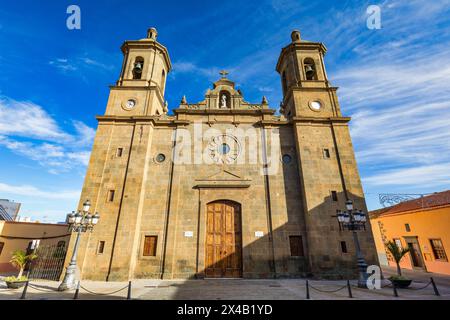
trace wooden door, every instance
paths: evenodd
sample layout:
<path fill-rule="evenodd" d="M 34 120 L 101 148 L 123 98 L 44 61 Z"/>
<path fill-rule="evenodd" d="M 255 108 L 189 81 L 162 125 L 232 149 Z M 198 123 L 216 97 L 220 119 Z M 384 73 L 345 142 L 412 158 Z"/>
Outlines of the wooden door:
<path fill-rule="evenodd" d="M 410 254 L 413 266 L 413 267 L 418 268 L 423 268 L 423 263 L 422 263 L 420 247 L 418 243 L 417 239 L 410 239 L 412 240 L 407 240 L 407 244 L 410 250 Z"/>
<path fill-rule="evenodd" d="M 240 205 L 231 201 L 218 201 L 207 205 L 206 259 L 205 266 L 206 277 L 225 278 L 236 278 L 242 276 L 242 246 L 241 223 L 241 214 Z"/>

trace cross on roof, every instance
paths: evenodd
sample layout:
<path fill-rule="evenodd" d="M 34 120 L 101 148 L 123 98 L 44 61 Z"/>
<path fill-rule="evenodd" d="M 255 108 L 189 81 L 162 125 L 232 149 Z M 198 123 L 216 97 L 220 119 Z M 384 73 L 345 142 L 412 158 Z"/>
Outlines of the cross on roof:
<path fill-rule="evenodd" d="M 222 78 L 225 78 L 227 74 L 228 76 L 229 72 L 225 70 L 223 70 L 218 73 L 222 75 Z"/>

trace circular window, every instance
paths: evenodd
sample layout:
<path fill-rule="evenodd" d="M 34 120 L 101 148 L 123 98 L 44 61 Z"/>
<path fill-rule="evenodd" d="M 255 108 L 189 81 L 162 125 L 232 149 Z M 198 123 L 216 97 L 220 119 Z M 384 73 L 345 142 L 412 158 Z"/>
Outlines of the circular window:
<path fill-rule="evenodd" d="M 241 152 L 241 148 L 239 140 L 235 136 L 224 134 L 212 138 L 208 145 L 208 149 L 209 155 L 213 160 L 214 162 L 219 163 L 233 163 L 237 159 Z"/>
<path fill-rule="evenodd" d="M 133 109 L 136 106 L 137 102 L 135 99 L 129 99 L 122 104 L 122 105 L 124 109 L 129 110 Z"/>
<path fill-rule="evenodd" d="M 165 161 L 166 157 L 164 154 L 161 153 L 156 156 L 156 161 L 159 163 L 161 163 Z"/>
<path fill-rule="evenodd" d="M 219 150 L 218 150 L 220 154 L 225 155 L 229 153 L 231 149 L 229 145 L 225 143 L 223 143 L 219 146 Z"/>
<path fill-rule="evenodd" d="M 322 103 L 321 102 L 316 100 L 317 101 L 311 101 L 310 104 L 309 103 L 311 109 L 315 111 L 319 111 L 322 107 Z"/>
<path fill-rule="evenodd" d="M 282 159 L 283 163 L 288 164 L 292 161 L 292 157 L 290 155 L 286 154 L 282 156 Z"/>

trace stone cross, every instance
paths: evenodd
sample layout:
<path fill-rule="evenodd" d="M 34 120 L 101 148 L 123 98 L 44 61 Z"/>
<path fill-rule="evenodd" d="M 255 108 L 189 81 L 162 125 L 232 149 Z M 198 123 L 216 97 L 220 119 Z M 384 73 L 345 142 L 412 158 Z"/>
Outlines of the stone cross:
<path fill-rule="evenodd" d="M 218 73 L 221 74 L 222 78 L 226 78 L 226 76 L 230 73 L 225 70 L 223 70 Z"/>

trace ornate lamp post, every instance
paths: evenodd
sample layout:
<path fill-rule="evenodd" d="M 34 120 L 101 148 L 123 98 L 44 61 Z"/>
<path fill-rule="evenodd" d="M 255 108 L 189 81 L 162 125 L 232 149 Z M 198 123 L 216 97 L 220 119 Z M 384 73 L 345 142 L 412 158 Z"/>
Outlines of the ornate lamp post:
<path fill-rule="evenodd" d="M 83 205 L 82 212 L 78 211 L 77 213 L 74 212 L 67 214 L 66 221 L 69 226 L 69 230 L 77 233 L 74 249 L 71 259 L 66 271 L 63 281 L 60 285 L 58 289 L 60 291 L 69 290 L 74 288 L 76 284 L 76 261 L 80 238 L 82 232 L 91 231 L 98 222 L 100 218 L 98 212 L 93 215 L 89 212 L 91 204 L 88 199 Z"/>
<path fill-rule="evenodd" d="M 365 224 L 367 220 L 366 214 L 360 210 L 354 209 L 352 200 L 346 200 L 346 211 L 338 210 L 337 214 L 337 218 L 339 223 L 343 230 L 347 230 L 352 231 L 353 237 L 355 244 L 356 250 L 357 260 L 359 271 L 358 287 L 367 288 L 367 264 L 362 254 L 357 234 L 357 230 L 365 229 Z"/>

